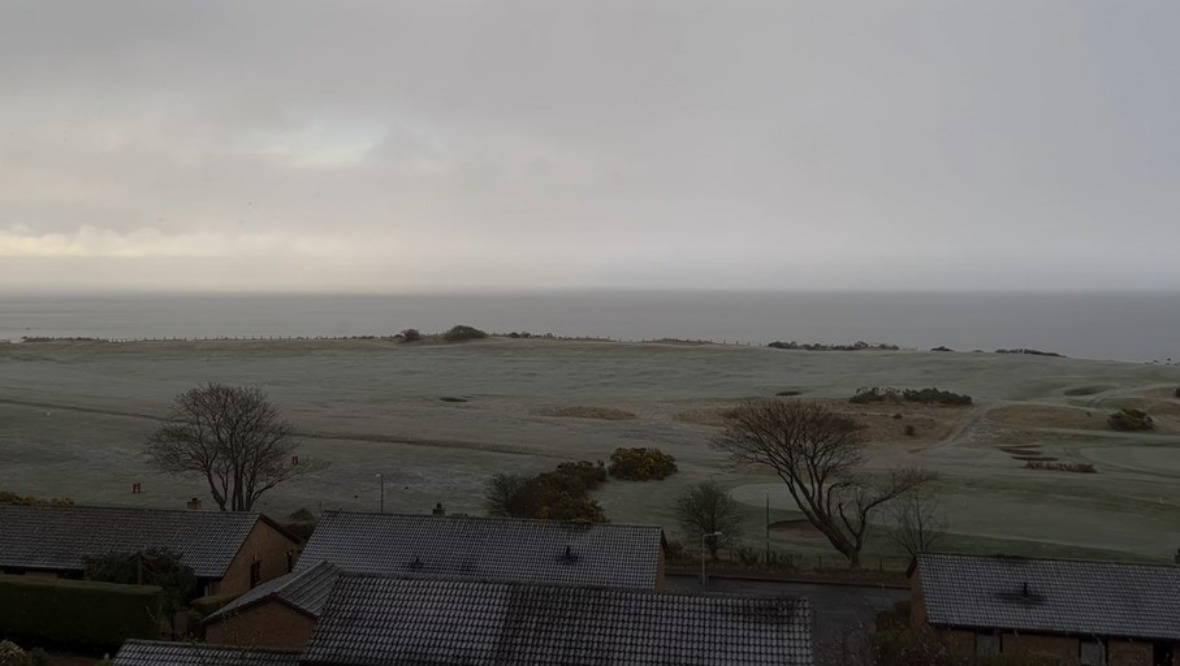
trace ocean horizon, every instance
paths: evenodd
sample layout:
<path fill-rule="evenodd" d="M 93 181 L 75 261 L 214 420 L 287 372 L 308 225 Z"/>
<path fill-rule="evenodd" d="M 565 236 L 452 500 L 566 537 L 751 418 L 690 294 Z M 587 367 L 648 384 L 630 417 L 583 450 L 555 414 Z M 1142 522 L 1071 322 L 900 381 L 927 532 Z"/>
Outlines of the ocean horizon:
<path fill-rule="evenodd" d="M 859 341 L 918 349 L 946 346 L 959 351 L 1029 348 L 1081 358 L 1168 363 L 1180 360 L 1180 292 L 778 292 L 756 291 L 588 291 L 433 293 L 383 295 L 279 294 L 32 294 L 0 296 L 0 340 L 45 337 L 82 337 L 112 339 L 243 337 L 321 337 L 388 336 L 407 328 L 436 333 L 461 323 L 495 333 L 524 332 L 633 341 L 673 338 L 760 345 L 778 340 L 847 345 Z"/>

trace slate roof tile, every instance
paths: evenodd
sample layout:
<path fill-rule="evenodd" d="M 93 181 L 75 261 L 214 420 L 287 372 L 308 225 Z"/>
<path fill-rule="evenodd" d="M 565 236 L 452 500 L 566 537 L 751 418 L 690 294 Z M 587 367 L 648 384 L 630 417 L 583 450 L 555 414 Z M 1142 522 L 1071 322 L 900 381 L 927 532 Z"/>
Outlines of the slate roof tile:
<path fill-rule="evenodd" d="M 474 517 L 325 512 L 305 548 L 296 570 L 325 559 L 346 572 L 399 576 L 439 577 L 526 582 L 544 582 L 654 589 L 659 577 L 659 565 L 664 536 L 659 526 L 616 524 L 578 525 L 554 521 Z"/>
<path fill-rule="evenodd" d="M 260 518 L 259 513 L 77 506 L 69 507 L 39 506 L 0 505 L 0 567 L 66 571 L 81 571 L 86 559 L 112 552 L 129 552 L 150 548 L 167 548 L 184 556 L 183 560 L 200 578 L 219 578 L 223 576 L 248 535 Z"/>
<path fill-rule="evenodd" d="M 1180 640 L 1180 568 L 1172 566 L 1073 560 L 1036 559 L 1004 556 L 978 556 L 939 554 L 920 554 L 915 560 L 928 620 L 932 625 L 989 628 L 1033 632 L 1131 638 Z"/>
<path fill-rule="evenodd" d="M 299 664 L 300 652 L 296 650 L 250 649 L 234 646 L 224 646 L 179 642 L 128 640 L 123 645 L 113 660 L 113 666 L 295 666 Z"/>
<path fill-rule="evenodd" d="M 269 599 L 274 599 L 282 601 L 314 618 L 318 618 L 322 608 L 340 571 L 333 565 L 323 560 L 316 564 L 262 583 L 207 617 L 205 623 L 214 622 L 234 614 L 248 607 Z"/>
<path fill-rule="evenodd" d="M 305 664 L 346 664 L 357 666 L 439 663 L 477 665 L 526 664 L 591 664 L 678 665 L 751 664 L 806 665 L 812 663 L 809 603 L 802 599 L 693 596 L 646 591 L 568 586 L 342 575 L 337 581 L 304 654 Z"/>

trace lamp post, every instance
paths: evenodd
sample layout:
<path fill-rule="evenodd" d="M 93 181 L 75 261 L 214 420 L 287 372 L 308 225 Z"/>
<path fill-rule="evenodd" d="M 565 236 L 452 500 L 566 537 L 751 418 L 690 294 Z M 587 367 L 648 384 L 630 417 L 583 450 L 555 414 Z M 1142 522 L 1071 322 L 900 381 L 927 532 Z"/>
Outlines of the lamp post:
<path fill-rule="evenodd" d="M 721 537 L 723 532 L 717 531 L 709 533 L 703 533 L 701 536 L 701 588 L 703 592 L 707 586 L 706 577 L 706 561 L 705 557 L 706 539 L 712 537 Z"/>
<path fill-rule="evenodd" d="M 384 513 L 384 481 L 382 473 L 377 473 L 376 476 L 379 480 L 380 492 L 380 513 Z"/>

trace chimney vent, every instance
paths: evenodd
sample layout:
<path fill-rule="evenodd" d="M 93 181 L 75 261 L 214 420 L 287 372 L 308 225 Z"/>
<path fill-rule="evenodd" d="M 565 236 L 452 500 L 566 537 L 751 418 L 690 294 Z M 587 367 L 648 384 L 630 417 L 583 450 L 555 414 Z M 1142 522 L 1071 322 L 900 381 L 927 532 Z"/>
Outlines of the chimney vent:
<path fill-rule="evenodd" d="M 441 502 L 438 502 L 432 511 L 433 516 L 446 516 L 446 511 Z"/>
<path fill-rule="evenodd" d="M 566 545 L 565 551 L 561 557 L 562 561 L 568 564 L 571 564 L 575 562 L 579 559 L 578 555 L 574 554 L 570 545 Z"/>
<path fill-rule="evenodd" d="M 202 506 L 202 502 L 200 498 L 196 497 L 192 497 L 187 503 L 187 508 L 194 511 L 201 510 Z"/>

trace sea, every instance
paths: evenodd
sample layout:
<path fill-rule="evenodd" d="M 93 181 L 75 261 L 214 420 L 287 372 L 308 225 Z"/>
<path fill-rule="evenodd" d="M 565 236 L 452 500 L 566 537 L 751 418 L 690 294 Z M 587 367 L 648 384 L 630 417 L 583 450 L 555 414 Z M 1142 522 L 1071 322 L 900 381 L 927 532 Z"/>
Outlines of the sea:
<path fill-rule="evenodd" d="M 956 350 L 1037 349 L 1073 357 L 1167 364 L 1180 363 L 1180 292 L 1021 293 L 876 292 L 872 293 L 631 291 L 573 291 L 569 292 L 363 295 L 286 294 L 202 294 L 0 295 L 0 340 L 46 337 L 133 339 L 240 337 L 338 337 L 391 335 L 406 328 L 438 333 L 460 323 L 496 333 L 521 332 L 640 341 L 670 338 L 761 345 L 777 340 L 844 345 L 861 341 L 923 350 L 942 345 Z"/>

